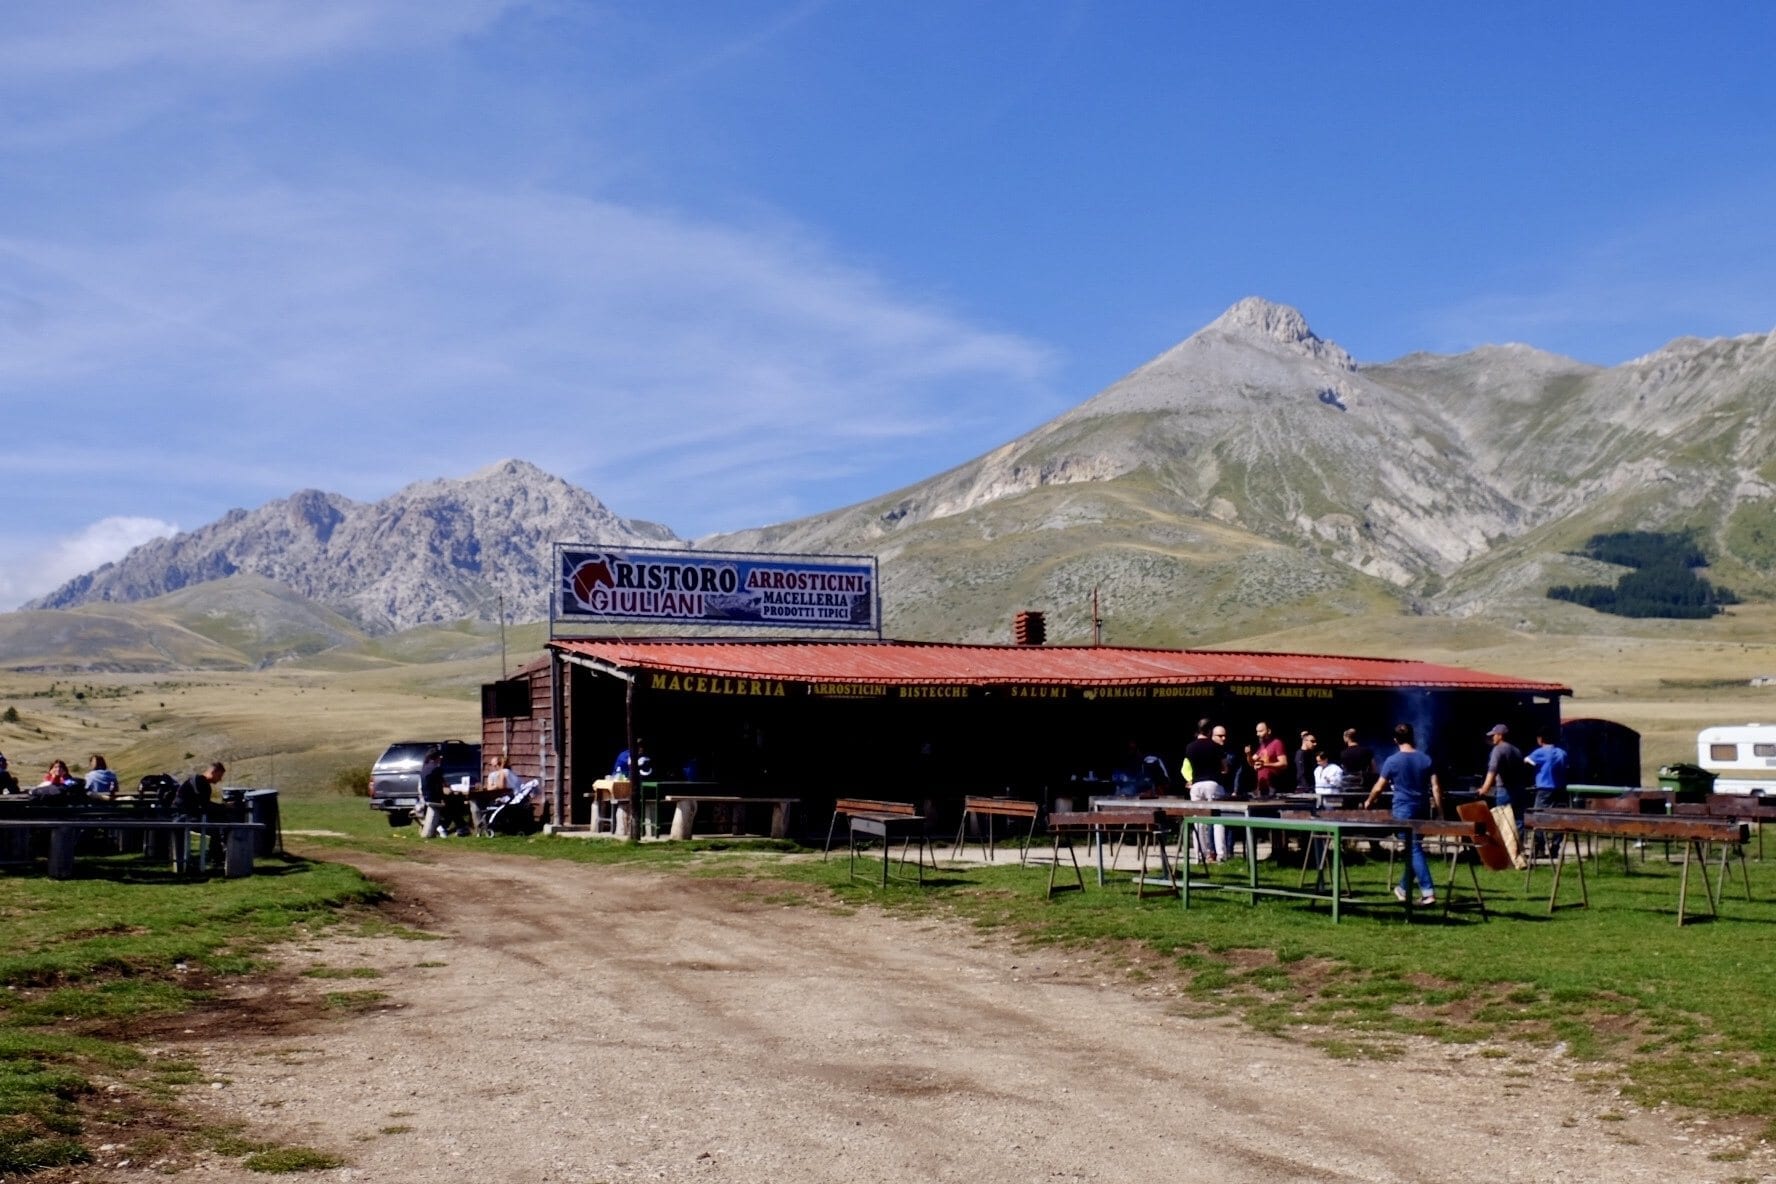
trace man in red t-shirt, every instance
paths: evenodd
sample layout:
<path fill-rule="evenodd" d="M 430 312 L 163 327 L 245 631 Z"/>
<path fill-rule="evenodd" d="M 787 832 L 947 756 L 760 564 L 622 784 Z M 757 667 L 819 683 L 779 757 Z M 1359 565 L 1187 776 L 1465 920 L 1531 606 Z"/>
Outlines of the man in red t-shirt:
<path fill-rule="evenodd" d="M 1259 721 L 1255 729 L 1257 743 L 1252 756 L 1253 766 L 1256 772 L 1256 797 L 1266 799 L 1290 788 L 1290 761 L 1282 739 L 1274 735 L 1268 722 Z"/>

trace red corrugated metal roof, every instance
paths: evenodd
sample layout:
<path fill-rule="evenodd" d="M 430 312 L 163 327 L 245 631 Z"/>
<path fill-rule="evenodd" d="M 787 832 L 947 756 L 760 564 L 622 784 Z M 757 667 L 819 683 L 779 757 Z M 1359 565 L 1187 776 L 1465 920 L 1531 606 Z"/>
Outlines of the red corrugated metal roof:
<path fill-rule="evenodd" d="M 1179 685 L 1249 681 L 1352 687 L 1466 689 L 1571 695 L 1566 686 L 1417 661 L 1307 654 L 1139 649 L 1122 647 L 967 645 L 891 641 L 773 642 L 575 639 L 550 642 L 553 649 L 618 669 L 799 682 L 978 685 L 1037 684 L 1078 686 Z"/>

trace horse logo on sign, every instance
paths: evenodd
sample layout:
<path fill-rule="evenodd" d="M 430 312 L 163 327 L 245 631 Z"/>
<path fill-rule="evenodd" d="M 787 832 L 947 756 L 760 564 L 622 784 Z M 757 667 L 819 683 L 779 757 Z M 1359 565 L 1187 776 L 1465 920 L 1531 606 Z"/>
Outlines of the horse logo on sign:
<path fill-rule="evenodd" d="M 616 580 L 611 570 L 609 558 L 601 554 L 593 554 L 575 566 L 569 575 L 569 585 L 578 603 L 587 608 L 592 608 L 592 593 L 599 587 L 610 589 L 616 587 Z"/>

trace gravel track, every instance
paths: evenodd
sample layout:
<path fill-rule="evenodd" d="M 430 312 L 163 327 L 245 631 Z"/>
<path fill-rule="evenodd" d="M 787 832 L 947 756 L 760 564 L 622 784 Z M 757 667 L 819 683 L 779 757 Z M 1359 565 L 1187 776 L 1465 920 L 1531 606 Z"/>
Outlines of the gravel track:
<path fill-rule="evenodd" d="M 1292 1181 L 1696 1181 L 1756 1178 L 1753 1164 L 1713 1162 L 1709 1137 L 1575 1083 L 1565 1062 L 1420 1043 L 1392 1063 L 1334 1061 L 1307 1045 L 1255 1034 L 1229 1019 L 1189 1019 L 1172 987 L 1131 981 L 1074 951 L 1025 950 L 956 922 L 832 908 L 818 894 L 795 903 L 791 888 L 568 863 L 491 857 L 467 847 L 428 849 L 424 863 L 338 854 L 390 887 L 396 905 L 443 940 L 329 937 L 285 951 L 285 969 L 234 999 L 233 1021 L 168 1037 L 224 1084 L 194 1102 L 211 1121 L 248 1121 L 257 1135 L 336 1151 L 351 1165 L 310 1178 L 373 1181 L 846 1181 L 1208 1180 L 1223 1184 Z M 386 992 L 357 1013 L 291 1006 L 336 991 Z M 215 1180 L 265 1180 L 232 1160 L 206 1159 L 187 1174 Z M 376 967 L 382 978 L 345 981 L 297 977 L 312 965 Z M 82 1179 L 119 1180 L 165 1176 L 98 1164 Z"/>

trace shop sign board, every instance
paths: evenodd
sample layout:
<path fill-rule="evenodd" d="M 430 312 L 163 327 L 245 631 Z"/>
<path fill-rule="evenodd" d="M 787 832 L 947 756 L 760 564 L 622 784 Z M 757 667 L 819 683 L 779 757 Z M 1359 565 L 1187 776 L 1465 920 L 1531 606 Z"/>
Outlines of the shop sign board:
<path fill-rule="evenodd" d="M 739 553 L 604 546 L 596 544 L 556 544 L 557 585 L 553 599 L 554 620 L 610 623 L 745 626 L 792 629 L 880 631 L 879 586 L 876 557 Z"/>

